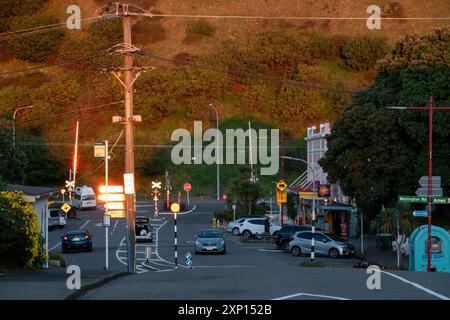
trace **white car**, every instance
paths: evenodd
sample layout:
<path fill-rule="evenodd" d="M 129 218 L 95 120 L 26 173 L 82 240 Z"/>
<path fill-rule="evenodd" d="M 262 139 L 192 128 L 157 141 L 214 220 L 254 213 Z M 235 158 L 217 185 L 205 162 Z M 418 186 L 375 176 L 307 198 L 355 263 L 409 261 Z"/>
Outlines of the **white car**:
<path fill-rule="evenodd" d="M 249 238 L 256 235 L 257 234 L 264 234 L 265 226 L 265 220 L 267 219 L 261 218 L 256 218 L 252 219 L 245 219 L 239 226 L 239 233 L 243 235 L 245 237 Z M 269 221 L 270 225 L 269 230 L 270 235 L 276 235 L 279 230 L 281 229 L 281 225 L 273 221 Z"/>
<path fill-rule="evenodd" d="M 230 232 L 234 235 L 239 235 L 239 228 L 240 224 L 241 224 L 247 219 L 245 218 L 242 218 L 235 220 L 228 223 L 227 226 L 226 231 L 229 232 Z"/>
<path fill-rule="evenodd" d="M 97 205 L 95 192 L 92 188 L 87 186 L 82 186 L 84 187 L 78 187 L 75 189 L 75 193 L 73 198 L 72 201 L 72 206 L 73 206 L 81 210 L 84 209 L 96 209 Z"/>

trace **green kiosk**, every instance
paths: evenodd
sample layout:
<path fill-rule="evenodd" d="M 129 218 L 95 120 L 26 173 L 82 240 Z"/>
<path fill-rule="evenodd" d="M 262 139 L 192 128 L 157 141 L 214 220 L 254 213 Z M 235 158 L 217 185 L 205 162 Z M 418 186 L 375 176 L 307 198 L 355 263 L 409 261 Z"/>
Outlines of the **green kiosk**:
<path fill-rule="evenodd" d="M 431 265 L 435 272 L 450 272 L 450 235 L 448 231 L 442 228 L 433 225 L 431 229 Z M 427 271 L 428 253 L 427 249 L 428 247 L 428 225 L 422 225 L 414 230 L 411 235 L 409 241 L 410 252 L 409 259 L 409 271 Z"/>

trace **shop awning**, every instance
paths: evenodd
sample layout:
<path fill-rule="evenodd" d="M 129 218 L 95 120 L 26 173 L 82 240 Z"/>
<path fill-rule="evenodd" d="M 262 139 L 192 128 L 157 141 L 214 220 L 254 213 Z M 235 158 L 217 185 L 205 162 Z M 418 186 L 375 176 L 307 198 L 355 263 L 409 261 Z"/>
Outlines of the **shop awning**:
<path fill-rule="evenodd" d="M 339 205 L 333 204 L 335 205 L 319 206 L 318 205 L 318 209 L 321 211 L 341 211 L 356 212 L 357 210 L 357 209 L 351 206 L 347 205 Z"/>

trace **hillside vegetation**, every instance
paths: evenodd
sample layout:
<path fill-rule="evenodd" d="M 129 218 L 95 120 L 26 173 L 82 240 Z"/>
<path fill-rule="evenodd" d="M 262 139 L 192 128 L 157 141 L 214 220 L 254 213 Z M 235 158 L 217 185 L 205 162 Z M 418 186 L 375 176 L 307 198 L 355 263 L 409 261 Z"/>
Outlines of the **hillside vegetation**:
<path fill-rule="evenodd" d="M 396 41 L 410 32 L 423 33 L 442 25 L 444 21 L 411 21 L 399 20 L 383 21 L 382 30 L 367 30 L 366 20 L 326 20 L 181 18 L 155 17 L 151 18 L 136 18 L 133 23 L 133 41 L 143 52 L 135 57 L 135 65 L 156 68 L 142 74 L 136 82 L 134 102 L 135 114 L 142 115 L 143 122 L 136 125 L 136 167 L 141 176 L 137 183 L 143 188 L 149 187 L 151 177 L 160 176 L 167 167 L 181 180 L 190 179 L 197 183 L 200 193 L 214 192 L 213 166 L 174 167 L 163 150 L 171 150 L 170 133 L 177 128 L 192 128 L 194 120 L 204 120 L 204 127 L 215 125 L 215 113 L 207 104 L 212 103 L 219 109 L 221 128 L 247 127 L 249 120 L 264 127 L 282 129 L 291 142 L 285 154 L 301 155 L 304 150 L 303 136 L 307 126 L 326 120 L 334 122 L 349 104 L 353 93 L 370 86 L 376 77 L 375 65 L 393 48 Z M 80 120 L 80 146 L 79 177 L 82 182 L 95 184 L 101 177 L 99 163 L 94 160 L 92 146 L 95 141 L 108 139 L 112 145 L 120 135 L 121 127 L 111 122 L 112 115 L 123 115 L 123 104 L 110 104 L 123 99 L 122 86 L 105 68 L 122 65 L 122 57 L 105 55 L 105 51 L 122 41 L 121 19 L 84 22 L 80 31 L 58 29 L 0 41 L 0 73 L 8 73 L 0 76 L 0 125 L 9 126 L 15 107 L 33 103 L 33 109 L 22 112 L 17 123 L 19 132 L 31 131 L 36 138 L 27 137 L 17 148 L 25 148 L 31 144 L 44 145 L 51 159 L 68 168 L 71 160 L 75 121 Z M 132 2 L 153 13 L 271 16 L 349 17 L 368 17 L 366 10 L 371 1 L 236 1 L 207 1 L 203 0 L 177 1 L 139 0 Z M 12 14 L 1 13 L 1 31 L 14 31 L 66 20 L 65 8 L 70 4 L 80 4 L 84 18 L 93 16 L 95 8 L 109 1 L 42 1 L 15 7 Z M 448 1 L 436 1 L 430 6 L 413 1 L 379 1 L 385 16 L 397 17 L 437 16 L 450 10 Z M 118 141 L 111 164 L 112 180 L 119 178 L 123 168 L 123 139 Z M 223 166 L 223 179 L 238 172 L 236 166 Z M 61 66 L 18 73 L 14 71 L 53 64 Z M 286 168 L 286 174 L 295 178 L 301 170 L 292 165 Z M 268 191 L 277 177 L 268 177 L 263 181 Z M 55 178 L 54 183 L 63 183 L 63 178 Z"/>

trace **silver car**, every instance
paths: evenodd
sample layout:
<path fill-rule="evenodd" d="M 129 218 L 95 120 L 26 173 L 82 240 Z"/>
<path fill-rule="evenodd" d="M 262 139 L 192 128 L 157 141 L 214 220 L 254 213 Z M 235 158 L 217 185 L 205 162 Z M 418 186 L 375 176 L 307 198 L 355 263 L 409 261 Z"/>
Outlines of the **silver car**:
<path fill-rule="evenodd" d="M 214 252 L 218 252 L 222 254 L 226 254 L 226 250 L 225 237 L 220 229 L 203 229 L 198 232 L 195 237 L 196 238 L 195 247 L 195 253 L 197 254 L 207 252 L 207 253 Z"/>
<path fill-rule="evenodd" d="M 333 258 L 337 258 L 341 256 L 350 256 L 355 254 L 355 246 L 351 244 L 348 240 L 339 237 L 333 234 L 324 232 L 315 232 L 315 253 L 320 254 L 327 255 Z M 311 247 L 312 231 L 302 231 L 294 234 L 293 239 L 289 243 L 288 251 L 295 256 L 299 256 L 302 254 L 311 252 Z"/>

